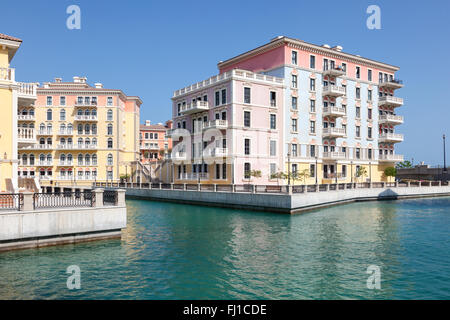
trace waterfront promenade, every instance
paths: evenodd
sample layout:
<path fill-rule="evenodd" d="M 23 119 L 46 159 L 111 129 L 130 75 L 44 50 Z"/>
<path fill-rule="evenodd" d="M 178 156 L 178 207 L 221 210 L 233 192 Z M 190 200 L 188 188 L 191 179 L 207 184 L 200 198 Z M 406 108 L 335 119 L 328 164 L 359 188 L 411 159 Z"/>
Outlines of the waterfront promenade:
<path fill-rule="evenodd" d="M 180 184 L 163 184 L 159 183 L 147 184 L 118 184 L 97 182 L 94 186 L 106 188 L 125 188 L 126 196 L 130 198 L 177 202 L 180 203 L 233 208 L 294 214 L 323 207 L 358 201 L 386 200 L 450 195 L 450 187 L 449 182 L 438 182 L 386 183 L 382 182 L 372 183 L 351 183 L 289 186 L 285 185 L 254 185 L 250 184 L 240 185 L 230 185 Z"/>

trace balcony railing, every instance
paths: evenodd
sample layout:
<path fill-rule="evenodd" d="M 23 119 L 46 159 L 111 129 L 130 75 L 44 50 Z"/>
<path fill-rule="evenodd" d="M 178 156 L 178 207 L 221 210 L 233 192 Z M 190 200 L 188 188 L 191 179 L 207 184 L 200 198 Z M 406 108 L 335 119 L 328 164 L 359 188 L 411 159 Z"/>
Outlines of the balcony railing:
<path fill-rule="evenodd" d="M 387 141 L 396 142 L 400 142 L 404 140 L 403 134 L 391 133 L 383 133 L 379 135 L 379 141 L 384 141 L 389 142 Z"/>
<path fill-rule="evenodd" d="M 323 135 L 326 136 L 334 136 L 338 137 L 347 135 L 346 134 L 346 132 L 345 128 L 327 127 L 329 128 L 323 128 Z"/>
<path fill-rule="evenodd" d="M 402 162 L 404 160 L 404 156 L 403 155 L 391 154 L 381 154 L 383 155 L 379 155 L 379 161 L 387 161 L 398 162 Z"/>
<path fill-rule="evenodd" d="M 39 160 L 38 162 L 37 160 L 37 165 L 40 166 L 53 166 L 53 161 L 51 160 L 45 160 L 43 161 Z"/>
<path fill-rule="evenodd" d="M 99 145 L 95 144 L 58 144 L 57 147 L 57 149 L 89 149 L 87 150 L 97 149 Z"/>
<path fill-rule="evenodd" d="M 338 66 L 324 65 L 323 74 L 324 75 L 337 76 L 341 76 L 346 74 L 345 70 L 344 69 L 342 66 Z"/>
<path fill-rule="evenodd" d="M 398 115 L 385 114 L 379 116 L 379 122 L 382 123 L 403 123 L 403 117 Z"/>
<path fill-rule="evenodd" d="M 208 122 L 203 125 L 203 129 L 217 128 L 224 129 L 228 127 L 228 121 L 226 120 L 213 120 Z"/>
<path fill-rule="evenodd" d="M 77 121 L 98 121 L 98 119 L 97 115 L 75 115 L 74 119 Z"/>
<path fill-rule="evenodd" d="M 9 81 L 15 81 L 15 69 L 13 68 L 0 68 L 0 80 Z"/>
<path fill-rule="evenodd" d="M 74 162 L 72 161 L 67 161 L 69 160 L 61 161 L 61 159 L 58 163 L 58 166 L 73 166 L 74 164 Z"/>
<path fill-rule="evenodd" d="M 328 106 L 323 108 L 323 115 L 326 116 L 345 116 L 346 114 L 346 109 L 341 107 L 332 106 Z"/>
<path fill-rule="evenodd" d="M 53 131 L 51 130 L 39 130 L 38 133 L 38 135 L 53 135 Z"/>
<path fill-rule="evenodd" d="M 228 154 L 228 148 L 223 148 L 218 147 L 211 149 L 203 156 L 208 157 L 226 157 Z"/>
<path fill-rule="evenodd" d="M 186 105 L 181 107 L 181 113 L 186 114 L 190 114 L 198 112 L 207 110 L 209 109 L 209 105 L 207 101 L 195 101 L 197 102 L 190 103 Z"/>
<path fill-rule="evenodd" d="M 37 90 L 38 84 L 34 83 L 30 83 L 18 82 L 19 86 L 18 95 L 19 98 L 30 99 L 36 99 L 37 97 Z"/>
<path fill-rule="evenodd" d="M 20 146 L 19 149 L 22 150 L 48 150 L 53 148 L 53 145 L 49 144 L 33 144 L 35 145 L 24 146 Z"/>
<path fill-rule="evenodd" d="M 58 135 L 73 135 L 74 133 L 74 131 L 72 130 L 65 129 L 67 130 L 60 130 L 58 131 Z"/>
<path fill-rule="evenodd" d="M 395 89 L 403 87 L 403 81 L 398 79 L 389 79 L 385 80 L 381 80 L 379 83 L 379 87 L 381 88 L 383 87 L 387 88 L 391 88 Z"/>
<path fill-rule="evenodd" d="M 179 161 L 188 159 L 187 158 L 187 153 L 185 152 L 175 152 L 174 154 L 173 152 L 171 156 L 172 160 L 177 160 Z"/>
<path fill-rule="evenodd" d="M 323 158 L 326 159 L 345 159 L 347 157 L 345 152 L 324 152 L 323 154 Z"/>
<path fill-rule="evenodd" d="M 18 142 L 21 143 L 36 143 L 36 133 L 35 129 L 29 128 L 19 128 L 18 131 Z"/>
<path fill-rule="evenodd" d="M 30 114 L 25 115 L 19 114 L 17 117 L 18 120 L 21 121 L 35 121 L 35 115 L 28 115 Z"/>
<path fill-rule="evenodd" d="M 324 86 L 323 89 L 322 94 L 325 96 L 336 96 L 334 97 L 345 95 L 346 93 L 346 88 L 342 87 L 343 86 L 331 85 L 326 85 L 328 86 Z"/>
<path fill-rule="evenodd" d="M 390 96 L 382 96 L 384 97 L 379 97 L 378 104 L 379 106 L 384 105 L 399 106 L 403 105 L 403 99 L 398 97 Z"/>
<path fill-rule="evenodd" d="M 84 106 L 82 107 L 90 106 L 94 106 L 98 105 L 98 104 L 97 100 L 91 100 L 87 102 L 85 101 L 78 101 L 78 99 L 75 103 L 75 106 Z"/>
<path fill-rule="evenodd" d="M 180 180 L 198 180 L 200 177 L 200 180 L 208 180 L 209 178 L 209 174 L 207 173 L 181 173 L 179 179 Z"/>

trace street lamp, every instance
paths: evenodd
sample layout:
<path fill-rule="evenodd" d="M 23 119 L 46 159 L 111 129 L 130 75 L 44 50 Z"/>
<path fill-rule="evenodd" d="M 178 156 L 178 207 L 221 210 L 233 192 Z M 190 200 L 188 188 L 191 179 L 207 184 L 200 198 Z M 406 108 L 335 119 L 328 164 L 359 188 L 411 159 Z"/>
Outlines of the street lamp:
<path fill-rule="evenodd" d="M 446 152 L 445 139 L 446 137 L 444 133 L 443 138 L 443 147 L 444 157 L 444 161 L 443 174 L 445 171 L 445 173 L 447 172 L 446 161 Z"/>
<path fill-rule="evenodd" d="M 318 182 L 318 157 L 316 154 L 315 159 L 315 183 L 317 186 Z"/>
<path fill-rule="evenodd" d="M 288 162 L 288 186 L 290 186 L 290 154 L 289 150 L 287 154 Z"/>

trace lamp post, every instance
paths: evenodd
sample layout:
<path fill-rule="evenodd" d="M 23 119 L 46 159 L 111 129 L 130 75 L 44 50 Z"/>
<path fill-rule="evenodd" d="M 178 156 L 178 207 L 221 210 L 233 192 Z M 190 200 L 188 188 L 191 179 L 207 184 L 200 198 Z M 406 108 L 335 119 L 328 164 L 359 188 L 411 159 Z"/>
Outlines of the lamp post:
<path fill-rule="evenodd" d="M 315 183 L 317 186 L 318 182 L 318 157 L 316 154 L 315 159 Z"/>
<path fill-rule="evenodd" d="M 446 150 L 445 141 L 446 137 L 444 133 L 443 138 L 443 149 L 444 157 L 444 161 L 443 174 L 445 171 L 445 173 L 447 172 L 446 161 Z"/>
<path fill-rule="evenodd" d="M 290 154 L 289 150 L 287 154 L 288 162 L 288 186 L 290 186 Z"/>

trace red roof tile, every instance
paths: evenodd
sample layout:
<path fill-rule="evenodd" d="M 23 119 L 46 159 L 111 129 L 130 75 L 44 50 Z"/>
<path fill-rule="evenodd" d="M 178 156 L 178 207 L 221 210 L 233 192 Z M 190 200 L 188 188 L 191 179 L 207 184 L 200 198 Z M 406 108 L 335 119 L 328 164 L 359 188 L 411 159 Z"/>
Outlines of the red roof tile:
<path fill-rule="evenodd" d="M 3 39 L 13 41 L 22 42 L 22 40 L 18 38 L 13 37 L 0 33 L 0 39 Z"/>

